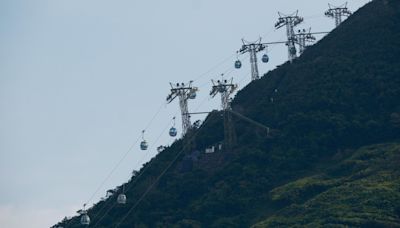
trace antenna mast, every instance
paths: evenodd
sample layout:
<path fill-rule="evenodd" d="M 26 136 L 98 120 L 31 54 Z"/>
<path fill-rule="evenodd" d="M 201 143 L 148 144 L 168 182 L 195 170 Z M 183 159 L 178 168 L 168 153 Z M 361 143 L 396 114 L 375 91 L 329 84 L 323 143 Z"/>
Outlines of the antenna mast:
<path fill-rule="evenodd" d="M 251 74 L 252 81 L 259 79 L 259 74 L 257 62 L 257 53 L 263 50 L 267 47 L 266 45 L 261 43 L 261 37 L 258 41 L 254 42 L 248 42 L 243 39 L 242 40 L 243 45 L 242 46 L 238 53 L 243 54 L 247 52 L 251 53 L 250 54 Z"/>
<path fill-rule="evenodd" d="M 347 6 L 347 2 L 341 6 L 337 7 L 334 6 L 330 4 L 328 4 L 329 8 L 325 13 L 325 16 L 336 19 L 335 20 L 335 26 L 337 27 L 341 24 L 343 15 L 344 16 L 349 16 L 352 14 L 351 11 L 348 10 Z"/>
<path fill-rule="evenodd" d="M 188 100 L 191 99 L 195 99 L 196 97 L 196 93 L 199 89 L 197 87 L 193 87 L 192 84 L 193 81 L 190 81 L 188 85 L 186 85 L 183 83 L 178 83 L 174 85 L 174 84 L 170 83 L 171 87 L 171 92 L 167 97 L 166 101 L 167 99 L 168 104 L 172 102 L 176 97 L 179 97 L 179 103 L 181 111 L 182 119 L 182 133 L 184 136 L 191 127 L 190 115 L 188 109 Z"/>
<path fill-rule="evenodd" d="M 278 21 L 275 25 L 275 28 L 278 29 L 284 26 L 286 26 L 287 35 L 287 39 L 288 39 L 286 44 L 288 47 L 288 57 L 290 62 L 291 62 L 297 57 L 295 43 L 296 39 L 294 31 L 294 27 L 301 23 L 304 19 L 302 17 L 298 16 L 298 11 L 296 11 L 296 12 L 290 15 L 285 15 L 279 12 L 278 13 L 279 16 Z"/>

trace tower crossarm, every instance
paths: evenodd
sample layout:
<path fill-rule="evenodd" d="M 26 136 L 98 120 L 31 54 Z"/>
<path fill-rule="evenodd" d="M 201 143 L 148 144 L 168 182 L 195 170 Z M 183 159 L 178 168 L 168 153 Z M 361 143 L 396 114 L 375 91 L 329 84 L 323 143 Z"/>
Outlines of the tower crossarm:
<path fill-rule="evenodd" d="M 277 22 L 276 23 L 274 28 L 279 29 L 285 26 L 286 26 L 287 40 L 286 44 L 288 47 L 288 58 L 291 63 L 297 56 L 296 53 L 295 41 L 296 43 L 296 37 L 294 32 L 294 28 L 305 20 L 302 17 L 298 16 L 298 11 L 297 11 L 290 15 L 286 15 L 282 13 L 278 12 L 279 17 Z"/>
<path fill-rule="evenodd" d="M 345 16 L 349 17 L 352 13 L 347 7 L 347 2 L 341 6 L 334 6 L 330 4 L 328 4 L 329 8 L 325 13 L 325 16 L 335 19 L 335 23 L 336 27 L 342 22 L 342 17 Z"/>
<path fill-rule="evenodd" d="M 259 79 L 259 75 L 257 59 L 257 53 L 266 49 L 267 45 L 263 43 L 261 43 L 261 38 L 255 42 L 249 42 L 242 39 L 242 42 L 243 44 L 241 48 L 238 52 L 238 53 L 243 54 L 247 52 L 250 54 L 251 74 L 251 76 L 252 80 L 256 80 Z"/>
<path fill-rule="evenodd" d="M 184 135 L 187 132 L 191 126 L 190 117 L 188 109 L 188 100 L 191 99 L 195 99 L 196 97 L 196 93 L 198 89 L 197 87 L 192 86 L 192 82 L 191 80 L 188 84 L 181 83 L 177 83 L 175 84 L 170 83 L 171 89 L 170 88 L 170 93 L 167 97 L 167 103 L 171 103 L 174 99 L 178 97 L 179 99 L 179 105 L 181 110 L 182 122 L 182 131 Z"/>

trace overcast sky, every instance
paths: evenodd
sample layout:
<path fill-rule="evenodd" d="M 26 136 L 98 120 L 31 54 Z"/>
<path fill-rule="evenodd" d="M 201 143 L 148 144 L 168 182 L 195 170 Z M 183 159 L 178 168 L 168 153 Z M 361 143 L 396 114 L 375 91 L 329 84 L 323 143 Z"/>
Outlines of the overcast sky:
<path fill-rule="evenodd" d="M 9 228 L 20 227 L 49 227 L 66 216 L 72 216 L 88 200 L 90 206 L 104 196 L 106 191 L 128 180 L 131 172 L 156 154 L 155 147 L 172 143 L 165 129 L 170 128 L 172 116 L 177 115 L 177 123 L 180 131 L 180 120 L 177 101 L 165 106 L 165 99 L 169 92 L 169 82 L 187 82 L 196 78 L 194 85 L 201 87 L 198 98 L 188 104 L 191 111 L 207 111 L 219 108 L 218 99 L 212 100 L 208 97 L 212 78 L 218 79 L 220 74 L 224 72 L 242 87 L 250 81 L 248 56 L 243 56 L 243 69 L 233 71 L 233 63 L 236 57 L 235 52 L 241 45 L 241 38 L 255 40 L 262 36 L 264 41 L 285 41 L 285 29 L 274 30 L 278 12 L 291 13 L 298 9 L 305 22 L 297 28 L 312 27 L 313 31 L 331 31 L 335 22 L 323 16 L 329 0 L 284 0 L 278 1 L 256 0 L 239 1 L 235 0 L 145 0 L 0 0 L 0 226 Z M 285 45 L 269 46 L 270 62 L 266 64 L 259 63 L 261 75 L 287 60 Z M 144 128 L 151 148 L 147 151 L 141 151 L 135 142 Z M 350 0 L 348 6 L 353 12 L 369 0 Z M 124 156 L 122 161 L 106 182 L 101 184 Z M 330 0 L 335 5 L 343 4 L 342 0 Z M 196 115 L 193 120 L 204 118 Z"/>

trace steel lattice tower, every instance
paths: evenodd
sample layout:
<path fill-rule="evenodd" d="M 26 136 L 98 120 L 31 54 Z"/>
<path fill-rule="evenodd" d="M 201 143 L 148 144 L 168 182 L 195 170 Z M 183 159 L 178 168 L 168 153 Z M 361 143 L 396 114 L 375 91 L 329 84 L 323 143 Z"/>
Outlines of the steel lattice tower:
<path fill-rule="evenodd" d="M 299 33 L 295 34 L 295 38 L 296 42 L 299 46 L 299 54 L 301 55 L 307 47 L 307 42 L 313 42 L 317 39 L 312 35 L 311 31 L 311 27 L 308 32 L 304 29 L 302 30 L 298 30 L 298 32 Z"/>
<path fill-rule="evenodd" d="M 211 80 L 213 85 L 212 89 L 210 93 L 211 96 L 214 97 L 219 93 L 221 94 L 221 107 L 223 111 L 230 109 L 230 105 L 229 98 L 232 93 L 236 90 L 238 86 L 237 85 L 232 83 L 233 79 L 232 78 L 230 82 L 229 82 L 226 80 L 221 80 L 223 81 L 217 80 L 216 82 L 213 80 Z"/>
<path fill-rule="evenodd" d="M 231 109 L 230 104 L 230 95 L 236 90 L 238 86 L 237 85 L 232 83 L 233 79 L 231 79 L 229 83 L 227 80 L 217 81 L 216 82 L 212 80 L 213 85 L 212 89 L 210 93 L 211 96 L 214 97 L 219 93 L 221 94 L 221 107 L 224 113 L 224 135 L 225 147 L 227 150 L 231 150 L 236 141 L 236 135 L 232 120 L 231 112 L 229 110 Z"/>
<path fill-rule="evenodd" d="M 247 52 L 249 52 L 250 56 L 251 71 L 251 75 L 252 81 L 259 79 L 259 75 L 257 59 L 257 53 L 265 49 L 266 47 L 266 45 L 261 43 L 261 38 L 256 42 L 248 42 L 243 39 L 242 40 L 243 44 L 241 48 L 238 52 L 238 53 L 243 54 Z"/>
<path fill-rule="evenodd" d="M 301 23 L 304 19 L 302 17 L 298 16 L 298 11 L 297 11 L 291 15 L 285 15 L 279 12 L 278 13 L 279 17 L 278 21 L 275 25 L 275 28 L 278 29 L 284 26 L 286 26 L 287 37 L 288 55 L 289 61 L 293 61 L 297 56 L 296 54 L 295 39 L 294 27 Z"/>
<path fill-rule="evenodd" d="M 170 103 L 177 97 L 179 97 L 179 103 L 181 111 L 182 121 L 182 134 L 185 135 L 191 127 L 190 114 L 189 115 L 188 104 L 188 100 L 191 99 L 195 99 L 198 88 L 192 86 L 192 82 L 191 80 L 187 86 L 183 83 L 174 85 L 170 82 L 171 88 L 171 92 L 167 97 L 167 102 Z"/>
<path fill-rule="evenodd" d="M 336 27 L 340 25 L 342 21 L 342 17 L 345 16 L 349 17 L 352 13 L 348 10 L 347 6 L 347 2 L 341 6 L 337 7 L 333 6 L 330 4 L 328 4 L 329 8 L 325 13 L 325 16 L 330 17 L 335 19 L 335 25 Z"/>

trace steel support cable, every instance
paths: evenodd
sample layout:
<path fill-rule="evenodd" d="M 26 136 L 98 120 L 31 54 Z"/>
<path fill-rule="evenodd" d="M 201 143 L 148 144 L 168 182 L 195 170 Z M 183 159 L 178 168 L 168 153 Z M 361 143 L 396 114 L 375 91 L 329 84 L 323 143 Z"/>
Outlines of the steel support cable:
<path fill-rule="evenodd" d="M 225 76 L 226 76 L 230 75 L 234 70 L 235 72 L 235 68 L 233 67 L 229 67 L 225 70 L 224 70 L 222 74 Z M 210 83 L 209 81 L 208 81 L 204 83 L 197 87 L 202 88 L 204 87 Z M 250 56 L 247 56 L 242 58 L 241 57 L 240 61 L 244 61 L 250 58 L 248 57 Z"/>
<path fill-rule="evenodd" d="M 112 175 L 122 162 L 133 148 L 138 142 L 139 141 L 141 137 L 138 137 L 135 141 L 114 167 L 96 190 L 85 204 L 88 205 L 98 192 Z M 147 130 L 151 125 L 160 112 L 163 106 L 163 104 L 162 104 L 152 118 L 146 127 L 145 130 Z"/>
<path fill-rule="evenodd" d="M 140 139 L 140 137 L 139 137 L 118 162 L 115 166 L 110 172 L 100 185 L 85 204 L 87 204 L 92 201 L 95 196 L 98 192 L 108 180 L 119 166 L 129 153 L 132 149 L 137 143 Z M 209 69 L 209 70 L 204 73 L 199 75 L 194 81 L 196 81 L 203 77 L 217 68 L 224 63 L 231 59 L 236 53 L 234 53 Z M 152 118 L 148 124 L 145 129 L 146 130 L 150 127 L 153 122 L 158 115 L 162 108 L 164 104 L 162 104 L 156 113 Z M 224 71 L 224 74 L 230 74 L 235 69 L 231 69 L 231 67 Z M 267 32 L 264 36 L 264 37 L 274 30 L 275 29 L 271 29 L 271 30 Z M 305 18 L 311 18 L 316 16 L 318 15 L 314 15 L 310 16 Z M 201 106 L 204 102 L 200 105 Z"/>
<path fill-rule="evenodd" d="M 303 17 L 305 19 L 312 19 L 326 17 L 324 15 L 320 14 L 313 14 L 315 15 L 311 15 Z"/>
<path fill-rule="evenodd" d="M 115 227 L 118 227 L 129 215 L 140 203 L 152 189 L 158 182 L 162 177 L 177 160 L 182 153 L 183 151 L 184 153 L 185 149 L 183 149 L 179 151 L 173 159 L 167 166 L 160 174 L 155 180 L 152 184 L 150 184 L 148 188 L 146 190 L 137 201 L 128 211 L 117 224 Z M 201 128 L 199 128 L 196 132 L 190 139 L 191 140 L 195 139 L 195 138 L 197 135 Z M 203 122 L 202 126 L 204 126 L 208 120 L 207 118 L 205 122 Z"/>
<path fill-rule="evenodd" d="M 231 113 L 244 120 L 248 121 L 250 123 L 254 124 L 254 125 L 264 129 L 267 130 L 267 134 L 268 136 L 271 130 L 271 128 L 254 120 L 239 113 L 232 110 L 227 110 Z"/>
<path fill-rule="evenodd" d="M 235 53 L 233 54 L 228 57 L 224 59 L 220 62 L 212 67 L 208 70 L 202 74 L 201 74 L 194 79 L 193 81 L 196 81 L 200 79 L 211 72 L 215 70 L 221 65 L 228 61 L 229 60 L 234 56 L 237 54 Z"/>
<path fill-rule="evenodd" d="M 179 157 L 180 155 L 184 150 L 183 148 L 182 150 L 178 152 L 178 153 L 167 167 L 163 171 L 157 178 L 149 187 L 144 193 L 132 207 L 121 220 L 117 223 L 116 227 L 118 227 L 127 217 L 133 210 L 133 209 L 137 207 L 144 198 L 158 182 L 161 178 L 175 162 Z M 207 97 L 195 108 L 195 112 L 196 111 L 208 100 Z M 200 129 L 192 136 L 191 140 L 195 138 Z M 207 118 L 205 122 L 203 122 L 202 126 L 204 126 L 208 120 Z"/>
<path fill-rule="evenodd" d="M 116 227 L 118 227 L 129 215 L 140 203 L 152 189 L 158 182 L 162 177 L 177 160 L 184 150 L 185 149 L 183 149 L 178 152 L 174 158 L 155 180 L 146 190 L 142 195 L 137 201 L 128 211 L 117 224 Z M 230 110 L 228 111 L 239 117 L 257 126 L 267 130 L 267 134 L 271 133 L 270 132 L 270 127 L 264 125 L 241 114 Z M 197 135 L 200 129 L 191 137 L 192 141 Z M 207 118 L 206 120 L 202 126 L 206 126 L 205 125 L 208 120 Z"/>
<path fill-rule="evenodd" d="M 137 163 L 137 165 L 141 164 L 150 151 L 154 148 L 156 144 L 161 137 L 166 131 L 171 124 L 171 121 L 168 122 L 168 123 L 161 132 L 156 139 L 152 145 L 147 151 L 141 158 Z M 145 172 L 149 166 L 145 166 L 140 172 L 138 176 L 135 177 L 133 181 L 130 185 L 131 187 L 125 189 L 125 192 L 128 192 Z M 117 202 L 114 202 L 110 208 L 105 212 L 95 224 L 94 226 L 95 228 L 97 224 L 99 224 L 102 219 L 107 215 L 109 211 L 117 205 Z M 93 220 L 103 211 L 106 206 L 106 202 L 104 205 L 99 211 L 96 216 L 93 217 Z"/>
<path fill-rule="evenodd" d="M 92 201 L 95 196 L 98 192 L 108 180 L 119 166 L 129 153 L 132 149 L 137 143 L 139 141 L 140 137 L 135 141 L 135 142 L 123 156 L 116 165 L 110 172 L 100 185 L 96 190 L 95 192 L 89 199 L 85 204 L 87 204 L 91 201 Z M 209 70 L 202 74 L 197 77 L 194 81 L 196 81 L 203 77 L 209 73 L 216 69 L 221 65 L 226 62 L 233 57 L 236 53 L 234 53 L 228 57 L 212 67 Z M 155 115 L 153 117 L 149 123 L 146 127 L 145 130 L 149 128 L 154 120 L 158 115 L 163 105 L 162 105 Z M 315 15 L 311 15 L 313 16 L 304 17 L 309 19 L 311 18 L 320 17 L 322 16 Z M 275 29 L 271 29 L 271 31 L 267 32 L 264 36 L 264 37 L 274 30 Z M 228 74 L 232 72 L 234 70 L 231 70 Z M 229 70 L 231 69 L 228 69 L 225 73 Z"/>
<path fill-rule="evenodd" d="M 111 170 L 106 177 L 101 183 L 95 191 L 91 196 L 85 203 L 85 205 L 87 205 L 93 200 L 96 195 L 104 185 L 111 177 L 113 174 L 122 163 L 130 152 L 138 142 L 140 140 L 141 136 L 139 136 L 129 148 L 123 155 L 121 158 Z M 154 121 L 155 119 L 161 111 L 164 105 L 164 103 L 162 103 L 158 110 L 156 112 L 151 119 L 147 125 L 145 129 L 148 129 Z M 67 223 L 66 228 L 70 224 L 71 220 Z"/>

